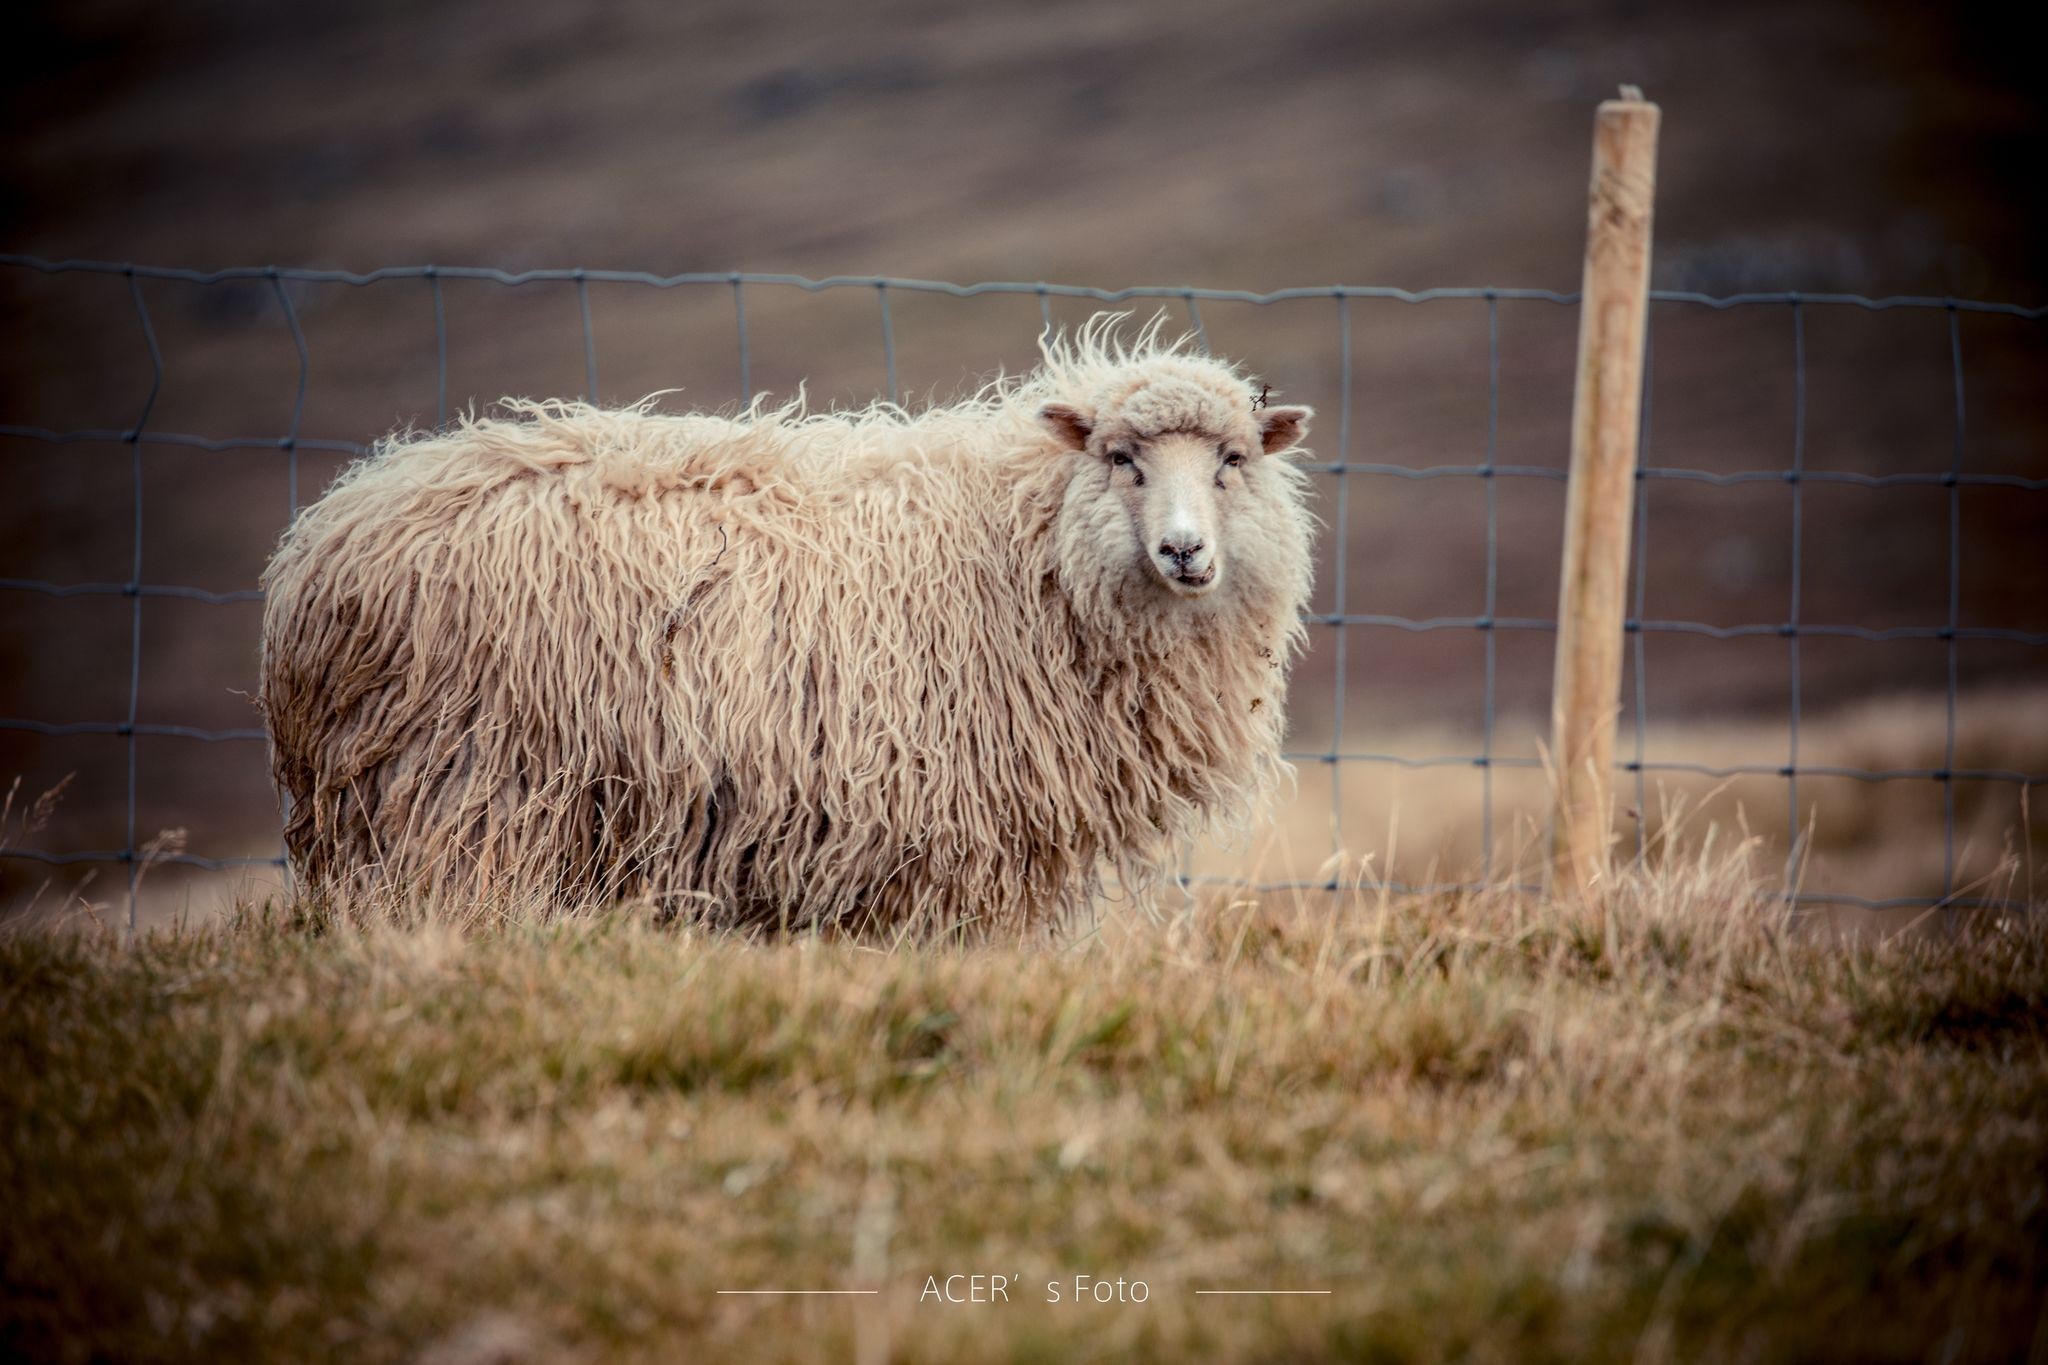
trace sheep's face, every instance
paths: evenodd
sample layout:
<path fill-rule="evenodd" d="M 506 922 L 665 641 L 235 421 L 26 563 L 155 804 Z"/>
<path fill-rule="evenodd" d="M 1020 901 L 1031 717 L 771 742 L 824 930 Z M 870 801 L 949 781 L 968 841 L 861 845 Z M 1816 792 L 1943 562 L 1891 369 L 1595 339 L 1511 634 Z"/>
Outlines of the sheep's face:
<path fill-rule="evenodd" d="M 1250 395 L 1232 389 L 1228 400 L 1207 384 L 1157 382 L 1140 387 L 1108 412 L 1092 416 L 1066 404 L 1047 404 L 1041 418 L 1065 446 L 1086 456 L 1078 462 L 1070 497 L 1081 504 L 1100 553 L 1125 556 L 1129 576 L 1181 599 L 1205 598 L 1225 586 L 1241 554 L 1256 553 L 1269 520 L 1261 508 L 1274 472 L 1260 468 L 1269 457 L 1301 440 L 1310 411 L 1300 407 L 1252 408 Z"/>

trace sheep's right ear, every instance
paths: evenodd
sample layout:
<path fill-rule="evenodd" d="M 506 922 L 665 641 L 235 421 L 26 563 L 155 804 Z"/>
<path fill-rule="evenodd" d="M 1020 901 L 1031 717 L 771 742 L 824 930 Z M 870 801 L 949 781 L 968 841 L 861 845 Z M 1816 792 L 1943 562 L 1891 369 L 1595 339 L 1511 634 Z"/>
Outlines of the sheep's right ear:
<path fill-rule="evenodd" d="M 1050 402 L 1042 407 L 1039 414 L 1040 420 L 1065 448 L 1077 451 L 1085 449 L 1094 424 L 1089 417 L 1078 409 L 1064 403 Z"/>

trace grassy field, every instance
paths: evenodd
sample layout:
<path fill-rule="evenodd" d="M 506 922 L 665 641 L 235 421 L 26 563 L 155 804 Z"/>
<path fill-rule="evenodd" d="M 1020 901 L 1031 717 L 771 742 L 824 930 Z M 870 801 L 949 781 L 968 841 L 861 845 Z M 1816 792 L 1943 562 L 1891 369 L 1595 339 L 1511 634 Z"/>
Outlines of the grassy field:
<path fill-rule="evenodd" d="M 1121 917 L 1053 943 L 986 948 L 742 942 L 634 918 L 399 926 L 262 908 L 210 927 L 122 940 L 88 929 L 0 937 L 0 1353 L 42 1359 L 600 1360 L 2016 1359 L 2048 1350 L 2048 918 L 1943 920 L 1880 942 L 1802 930 L 1719 855 L 1573 907 L 1524 898 L 1217 901 L 1158 921 Z M 1004 1276 L 1008 1301 L 943 1303 L 924 1291 L 951 1276 Z M 719 1295 L 721 1289 L 878 1289 L 873 1296 Z M 1228 1288 L 1329 1291 L 1281 1298 L 1197 1293 Z"/>

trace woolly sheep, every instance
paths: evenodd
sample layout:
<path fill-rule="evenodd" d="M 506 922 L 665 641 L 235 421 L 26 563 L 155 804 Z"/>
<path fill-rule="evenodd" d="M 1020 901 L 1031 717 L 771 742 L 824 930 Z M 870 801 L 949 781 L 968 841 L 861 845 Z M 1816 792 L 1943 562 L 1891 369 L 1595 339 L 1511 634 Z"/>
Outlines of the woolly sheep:
<path fill-rule="evenodd" d="M 294 523 L 266 571 L 261 693 L 294 871 L 315 892 L 379 887 L 424 895 L 518 894 L 558 907 L 641 897 L 719 925 L 1019 932 L 1090 905 L 1108 868 L 1143 898 L 1184 840 L 1244 828 L 1281 781 L 1284 688 L 1312 578 L 1305 475 L 1292 462 L 1311 410 L 1261 404 L 1237 370 L 1147 329 L 1126 343 L 1106 316 L 1072 336 L 1047 338 L 1040 367 L 950 406 L 805 414 L 801 402 L 729 417 L 511 400 L 506 419 L 465 419 L 443 434 L 386 440 Z"/>

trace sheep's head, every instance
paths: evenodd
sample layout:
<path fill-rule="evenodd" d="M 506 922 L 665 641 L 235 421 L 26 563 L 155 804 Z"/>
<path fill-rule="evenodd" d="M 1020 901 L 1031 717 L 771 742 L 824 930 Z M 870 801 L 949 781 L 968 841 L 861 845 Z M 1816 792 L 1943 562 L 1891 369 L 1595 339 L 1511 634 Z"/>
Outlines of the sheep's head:
<path fill-rule="evenodd" d="M 1237 569 L 1240 557 L 1258 554 L 1261 541 L 1294 524 L 1276 514 L 1290 501 L 1291 484 L 1267 462 L 1302 441 L 1311 409 L 1297 406 L 1257 406 L 1249 388 L 1221 363 L 1179 354 L 1133 363 L 1087 409 L 1056 401 L 1043 406 L 1040 419 L 1064 448 L 1081 454 L 1068 495 L 1069 516 L 1084 524 L 1073 529 L 1090 537 L 1098 554 L 1123 557 L 1130 575 L 1182 599 L 1214 594 Z"/>

